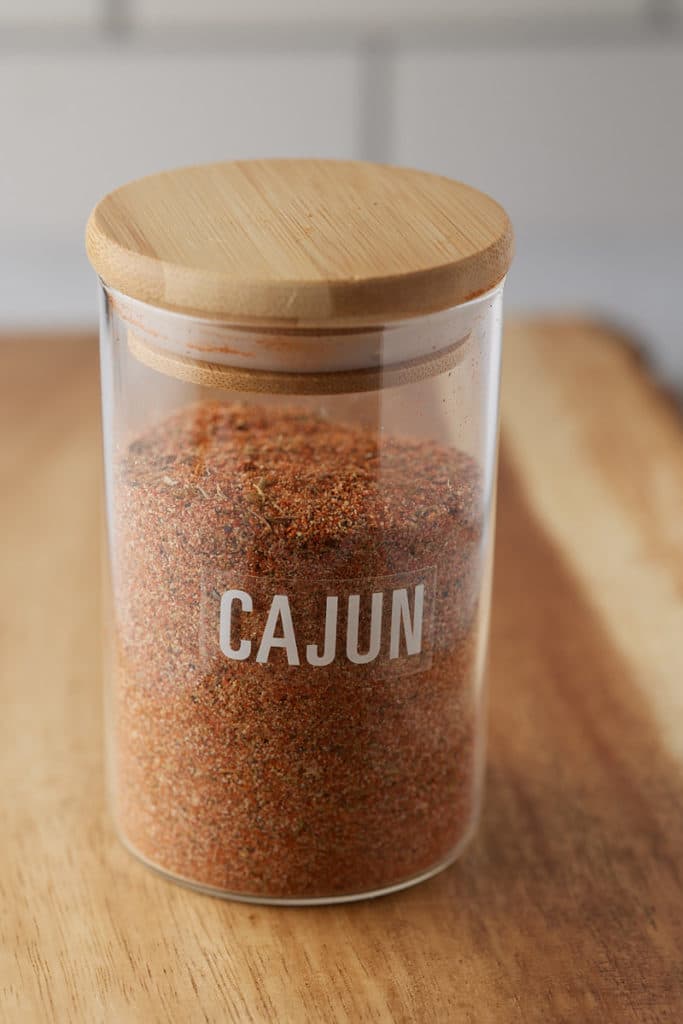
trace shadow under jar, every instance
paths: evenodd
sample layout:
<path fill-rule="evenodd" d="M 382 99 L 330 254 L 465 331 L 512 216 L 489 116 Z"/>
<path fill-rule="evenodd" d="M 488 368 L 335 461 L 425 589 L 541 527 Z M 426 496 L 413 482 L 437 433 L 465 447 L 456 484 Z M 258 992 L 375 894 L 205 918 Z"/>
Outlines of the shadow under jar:
<path fill-rule="evenodd" d="M 354 162 L 277 160 L 207 165 L 160 174 L 124 186 L 103 199 L 88 222 L 88 252 L 102 282 L 101 364 L 112 601 L 107 710 L 110 791 L 117 828 L 127 848 L 168 876 L 219 896 L 274 903 L 332 902 L 376 895 L 420 881 L 452 862 L 474 832 L 481 798 L 485 733 L 484 681 L 493 535 L 502 290 L 513 247 L 509 220 L 495 201 L 463 184 L 417 171 Z"/>

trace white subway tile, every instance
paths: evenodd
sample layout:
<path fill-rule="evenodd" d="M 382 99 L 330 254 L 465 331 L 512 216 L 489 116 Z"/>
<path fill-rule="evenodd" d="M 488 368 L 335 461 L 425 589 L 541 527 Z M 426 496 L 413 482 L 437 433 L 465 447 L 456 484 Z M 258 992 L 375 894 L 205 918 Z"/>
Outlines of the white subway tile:
<path fill-rule="evenodd" d="M 61 239 L 80 238 L 90 208 L 106 192 L 132 178 L 173 166 L 209 160 L 268 155 L 354 156 L 357 103 L 357 60 L 346 52 L 289 56 L 252 54 L 188 56 L 104 51 L 90 55 L 32 56 L 6 55 L 0 62 L 0 135 L 3 141 L 0 162 L 0 222 L 5 237 L 27 234 Z"/>
<path fill-rule="evenodd" d="M 396 161 L 431 169 L 472 183 L 500 198 L 520 226 L 547 229 L 580 228 L 588 239 L 604 226 L 622 227 L 628 232 L 683 225 L 683 135 L 680 124 L 683 89 L 683 46 L 675 43 L 624 48 L 561 49 L 551 52 L 406 53 L 398 62 L 395 84 Z"/>
<path fill-rule="evenodd" d="M 60 27 L 71 25 L 92 25 L 101 18 L 103 10 L 103 0 L 0 0 L 0 25 L 34 26 L 43 28 Z"/>
<path fill-rule="evenodd" d="M 233 24 L 238 23 L 263 24 L 312 23 L 380 23 L 391 29 L 407 22 L 500 16 L 513 19 L 516 15 L 572 18 L 578 15 L 596 15 L 600 16 L 638 13 L 646 8 L 648 0 L 600 0 L 599 5 L 593 0 L 284 0 L 164 0 L 131 0 L 132 15 L 140 24 L 151 25 Z"/>

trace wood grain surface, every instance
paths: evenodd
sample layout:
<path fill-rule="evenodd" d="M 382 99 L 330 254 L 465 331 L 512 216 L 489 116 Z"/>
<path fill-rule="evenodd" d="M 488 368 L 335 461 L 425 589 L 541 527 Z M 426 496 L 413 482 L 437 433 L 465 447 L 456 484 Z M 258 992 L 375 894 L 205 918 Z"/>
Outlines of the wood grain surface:
<path fill-rule="evenodd" d="M 86 237 L 89 258 L 99 276 L 111 288 L 131 298 L 170 309 L 242 322 L 346 324 L 390 321 L 450 308 L 494 288 L 507 273 L 512 255 L 513 231 L 505 211 L 490 197 L 462 183 L 422 171 L 350 160 L 274 159 L 212 163 L 162 172 L 125 184 L 102 199 L 89 218 Z"/>
<path fill-rule="evenodd" d="M 371 903 L 307 910 L 248 907 L 202 897 L 162 880 L 132 859 L 113 837 L 104 802 L 100 664 L 100 455 L 96 348 L 91 338 L 25 339 L 0 345 L 0 452 L 2 564 L 0 714 L 0 1021 L 4 1022 L 145 1022 L 454 1022 L 458 1024 L 650 1024 L 683 1020 L 683 433 L 679 418 L 619 339 L 585 323 L 548 322 L 513 326 L 507 333 L 497 560 L 492 634 L 490 739 L 487 801 L 480 834 L 460 863 L 418 888 Z"/>

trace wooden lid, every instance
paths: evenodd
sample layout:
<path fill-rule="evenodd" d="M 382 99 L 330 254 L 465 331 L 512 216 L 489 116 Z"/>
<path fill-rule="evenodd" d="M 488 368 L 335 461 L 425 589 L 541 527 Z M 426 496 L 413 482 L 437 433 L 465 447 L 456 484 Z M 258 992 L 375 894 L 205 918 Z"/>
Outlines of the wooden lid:
<path fill-rule="evenodd" d="M 87 225 L 87 250 L 92 265 L 108 287 L 149 304 L 181 312 L 240 323 L 334 325 L 372 323 L 422 315 L 466 302 L 496 286 L 507 272 L 512 254 L 512 228 L 505 212 L 493 199 L 457 181 L 419 171 L 354 161 L 276 159 L 218 163 L 178 169 L 137 180 L 110 193 L 95 208 Z"/>

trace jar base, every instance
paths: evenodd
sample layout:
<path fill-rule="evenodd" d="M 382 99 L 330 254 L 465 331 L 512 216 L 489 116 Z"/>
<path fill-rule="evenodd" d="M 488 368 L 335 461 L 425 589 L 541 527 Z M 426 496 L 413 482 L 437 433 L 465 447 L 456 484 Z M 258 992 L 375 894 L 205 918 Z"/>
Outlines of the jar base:
<path fill-rule="evenodd" d="M 475 835 L 478 824 L 476 818 L 452 850 L 435 864 L 423 871 L 386 886 L 371 890 L 335 895 L 315 897 L 273 897 L 235 892 L 204 884 L 169 871 L 148 858 L 143 854 L 116 828 L 117 837 L 126 850 L 139 861 L 165 879 L 201 894 L 241 903 L 272 906 L 302 907 L 341 904 L 376 898 L 392 894 L 419 884 L 430 879 L 450 866 L 460 857 Z"/>

